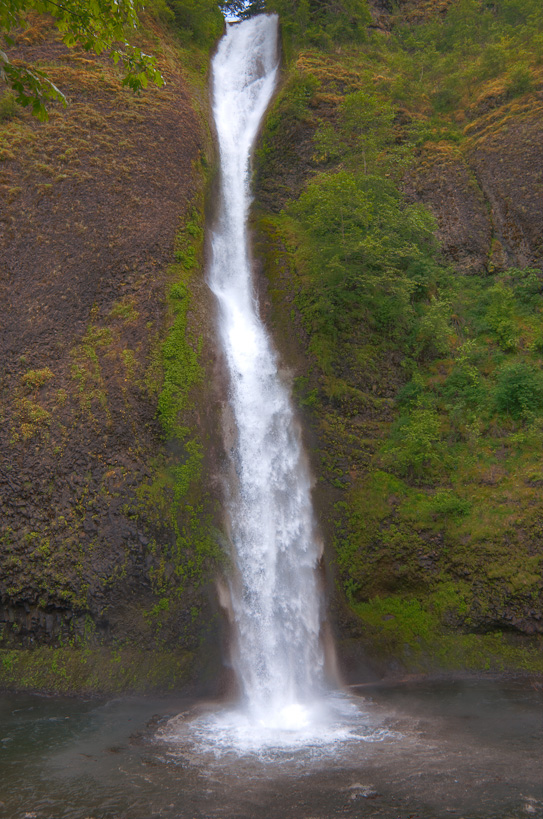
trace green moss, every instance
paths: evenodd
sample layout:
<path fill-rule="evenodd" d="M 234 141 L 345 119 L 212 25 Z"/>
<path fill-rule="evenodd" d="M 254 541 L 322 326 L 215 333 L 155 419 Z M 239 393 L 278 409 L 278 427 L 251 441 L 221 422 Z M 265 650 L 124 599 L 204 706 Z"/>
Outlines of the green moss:
<path fill-rule="evenodd" d="M 53 371 L 48 367 L 37 370 L 30 370 L 23 374 L 22 378 L 22 382 L 24 386 L 31 390 L 38 390 L 54 377 Z"/>
<path fill-rule="evenodd" d="M 198 279 L 201 275 L 203 254 L 203 208 L 194 208 L 176 238 L 176 264 L 170 265 L 168 294 L 169 314 L 169 328 L 160 348 L 160 355 L 151 366 L 156 369 L 161 386 L 157 403 L 159 420 L 171 454 L 153 464 L 153 478 L 138 488 L 136 514 L 153 521 L 157 526 L 170 526 L 175 541 L 162 547 L 160 561 L 152 572 L 153 587 L 162 600 L 182 598 L 189 583 L 194 587 L 204 583 L 221 555 L 213 525 L 214 505 L 206 487 L 203 465 L 204 446 L 201 438 L 203 430 L 197 426 L 198 411 L 205 401 L 202 357 L 203 339 L 192 317 L 202 307 L 198 305 Z"/>
<path fill-rule="evenodd" d="M 72 364 L 71 369 L 71 376 L 75 383 L 81 408 L 92 417 L 99 411 L 105 413 L 106 417 L 110 416 L 105 382 L 102 373 L 100 357 L 108 352 L 114 341 L 114 336 L 110 328 L 91 322 L 81 340 L 71 351 Z"/>
<path fill-rule="evenodd" d="M 139 314 L 134 304 L 130 298 L 123 298 L 114 304 L 109 313 L 108 319 L 119 319 L 124 322 L 129 323 L 135 322 L 138 318 Z"/>
<path fill-rule="evenodd" d="M 355 607 L 357 613 L 371 630 L 374 651 L 382 656 L 393 656 L 402 661 L 407 668 L 420 671 L 451 670 L 462 668 L 473 670 L 502 671 L 521 670 L 543 673 L 543 660 L 541 655 L 542 639 L 537 637 L 523 643 L 507 634 L 496 632 L 489 634 L 457 633 L 443 625 L 443 617 L 459 614 L 466 614 L 468 607 L 466 597 L 469 593 L 465 584 L 456 585 L 449 582 L 438 586 L 423 604 L 419 599 L 396 596 L 377 598 L 367 603 L 359 604 Z"/>
<path fill-rule="evenodd" d="M 183 440 L 186 435 L 186 430 L 179 422 L 180 414 L 186 409 L 191 389 L 202 379 L 203 373 L 198 361 L 201 344 L 200 340 L 193 340 L 187 337 L 187 314 L 190 302 L 190 294 L 185 282 L 181 280 L 172 285 L 169 296 L 173 318 L 173 322 L 162 348 L 163 374 L 163 385 L 158 400 L 158 412 L 163 429 L 168 437 L 177 437 Z"/>
<path fill-rule="evenodd" d="M 134 648 L 105 648 L 41 647 L 30 650 L 0 650 L 0 688 L 21 691 L 40 690 L 46 692 L 83 695 L 98 694 L 111 694 L 123 692 L 146 693 L 175 690 L 187 682 L 195 658 L 189 652 L 181 653 L 170 650 L 141 652 Z"/>

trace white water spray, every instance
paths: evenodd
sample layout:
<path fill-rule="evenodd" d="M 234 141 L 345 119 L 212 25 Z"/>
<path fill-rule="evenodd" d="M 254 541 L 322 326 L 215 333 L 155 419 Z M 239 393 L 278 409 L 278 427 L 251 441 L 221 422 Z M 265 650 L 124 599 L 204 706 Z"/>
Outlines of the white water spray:
<path fill-rule="evenodd" d="M 252 283 L 247 224 L 250 197 L 249 176 L 251 151 L 264 113 L 274 91 L 278 68 L 277 17 L 265 14 L 228 28 L 213 61 L 213 108 L 219 143 L 221 168 L 221 197 L 218 223 L 212 238 L 211 288 L 218 300 L 220 335 L 230 375 L 230 397 L 238 435 L 232 457 L 235 478 L 228 505 L 235 572 L 230 587 L 237 641 L 234 661 L 251 723 L 273 729 L 303 729 L 308 719 L 307 705 L 323 686 L 323 653 L 320 640 L 321 616 L 316 566 L 320 555 L 311 508 L 310 479 L 302 452 L 299 429 L 293 414 L 288 390 L 279 378 L 276 356 L 259 315 Z"/>

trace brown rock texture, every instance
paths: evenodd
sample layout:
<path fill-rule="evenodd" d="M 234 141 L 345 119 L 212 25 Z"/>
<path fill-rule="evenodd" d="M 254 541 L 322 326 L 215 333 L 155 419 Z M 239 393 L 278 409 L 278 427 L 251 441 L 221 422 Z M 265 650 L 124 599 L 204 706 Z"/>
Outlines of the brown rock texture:
<path fill-rule="evenodd" d="M 50 74 L 69 99 L 67 110 L 53 110 L 49 122 L 40 124 L 24 111 L 0 125 L 0 356 L 2 363 L 0 389 L 0 639 L 7 645 L 31 645 L 89 632 L 111 639 L 154 641 L 144 612 L 157 602 L 151 581 L 160 561 L 160 548 L 173 537 L 168 528 L 137 513 L 140 493 L 165 451 L 156 417 L 160 372 L 159 344 L 166 328 L 166 267 L 173 257 L 174 237 L 201 187 L 193 168 L 203 149 L 202 124 L 194 112 L 188 88 L 164 33 L 155 28 L 144 35 L 161 44 L 161 66 L 167 85 L 138 96 L 121 86 L 121 77 L 107 59 L 89 58 L 89 54 L 67 49 L 57 41 L 46 20 L 37 17 L 33 35 L 20 42 L 11 56 L 51 64 Z M 174 632 L 189 648 L 196 640 L 183 624 L 192 623 L 195 596 L 188 593 L 178 612 Z"/>
<path fill-rule="evenodd" d="M 437 237 L 445 253 L 460 271 L 468 273 L 482 272 L 486 267 L 491 244 L 492 228 L 484 196 L 469 166 L 460 152 L 448 145 L 437 145 L 424 152 L 404 183 L 404 190 L 408 200 L 424 202 L 434 214 L 438 223 Z"/>
<path fill-rule="evenodd" d="M 426 147 L 403 183 L 407 199 L 424 202 L 435 215 L 438 225 L 438 236 L 445 254 L 459 271 L 469 273 L 492 272 L 509 267 L 541 267 L 543 262 L 543 242 L 541 231 L 543 220 L 543 106 L 541 93 L 534 93 L 515 101 L 499 101 L 498 107 L 475 118 L 465 129 L 465 139 L 459 147 L 446 143 Z"/>
<path fill-rule="evenodd" d="M 506 104 L 475 123 L 467 131 L 466 156 L 490 206 L 494 234 L 504 248 L 506 266 L 526 267 L 531 266 L 541 267 L 543 260 L 543 240 L 541 230 L 543 216 L 543 96 L 533 94 L 519 103 Z"/>

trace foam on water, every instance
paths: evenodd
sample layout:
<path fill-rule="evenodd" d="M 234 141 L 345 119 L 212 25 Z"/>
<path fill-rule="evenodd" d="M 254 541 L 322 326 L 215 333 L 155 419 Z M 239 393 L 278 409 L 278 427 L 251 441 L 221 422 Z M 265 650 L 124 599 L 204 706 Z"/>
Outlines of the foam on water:
<path fill-rule="evenodd" d="M 384 724 L 382 716 L 361 708 L 361 704 L 338 692 L 307 703 L 293 703 L 277 710 L 258 713 L 241 707 L 229 708 L 214 706 L 198 714 L 188 713 L 170 720 L 161 732 L 161 739 L 198 758 L 253 757 L 276 761 L 298 759 L 302 762 L 318 758 L 339 756 L 354 743 L 372 743 L 397 738 L 398 734 Z"/>

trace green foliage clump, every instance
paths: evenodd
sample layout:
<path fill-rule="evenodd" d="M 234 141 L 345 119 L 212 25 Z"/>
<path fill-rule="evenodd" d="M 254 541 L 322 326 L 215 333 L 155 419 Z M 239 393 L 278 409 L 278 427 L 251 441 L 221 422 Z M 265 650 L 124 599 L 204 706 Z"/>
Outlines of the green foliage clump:
<path fill-rule="evenodd" d="M 429 213 L 419 205 L 405 206 L 394 185 L 386 178 L 341 172 L 321 174 L 288 209 L 289 213 L 297 217 L 308 238 L 311 251 L 311 285 L 304 296 L 306 321 L 312 330 L 335 337 L 353 320 L 364 321 L 390 336 L 398 338 L 406 333 L 412 325 L 414 316 L 413 301 L 422 297 L 439 272 L 433 235 L 434 223 Z"/>
<path fill-rule="evenodd" d="M 450 304 L 446 300 L 431 297 L 428 303 L 422 306 L 416 326 L 416 332 L 413 351 L 417 358 L 427 360 L 446 357 L 450 350 L 450 340 L 452 333 L 450 322 Z"/>
<path fill-rule="evenodd" d="M 419 406 L 415 407 L 407 417 L 400 418 L 392 436 L 392 444 L 386 453 L 385 460 L 391 470 L 401 476 L 408 476 L 418 481 L 423 480 L 430 481 L 435 477 L 436 471 L 443 468 L 445 453 L 442 445 L 441 422 L 438 414 L 432 407 Z"/>
<path fill-rule="evenodd" d="M 194 349 L 186 340 L 187 326 L 187 314 L 190 298 L 186 285 L 182 282 L 178 282 L 170 289 L 170 298 L 175 319 L 163 347 L 164 377 L 163 387 L 158 400 L 158 409 L 160 421 L 167 436 L 184 436 L 184 430 L 180 430 L 178 423 L 179 413 L 185 408 L 188 395 L 192 387 L 203 376 L 198 363 L 198 348 Z"/>
<path fill-rule="evenodd" d="M 200 45 L 208 45 L 216 40 L 220 34 L 224 23 L 217 0 L 161 0 L 161 16 L 168 21 L 173 23 L 183 43 L 192 41 Z"/>
<path fill-rule="evenodd" d="M 467 341 L 460 350 L 452 370 L 443 387 L 443 394 L 452 410 L 456 407 L 462 411 L 470 409 L 479 409 L 484 405 L 485 397 L 485 392 L 483 380 L 480 370 L 473 361 L 474 353 L 474 345 L 472 341 Z"/>
<path fill-rule="evenodd" d="M 352 41 L 363 42 L 367 35 L 367 26 L 372 20 L 366 0 L 296 0 L 267 0 L 265 9 L 278 13 L 282 22 L 284 34 L 290 47 L 296 44 L 307 44 L 330 50 L 335 43 Z"/>
<path fill-rule="evenodd" d="M 14 93 L 4 93 L 0 98 L 0 123 L 7 122 L 17 117 L 19 114 L 20 109 L 16 101 Z"/>
<path fill-rule="evenodd" d="M 504 364 L 498 371 L 494 396 L 495 405 L 498 411 L 509 415 L 516 420 L 529 418 L 543 410 L 543 374 L 527 361 L 511 361 Z"/>
<path fill-rule="evenodd" d="M 504 282 L 499 282 L 489 290 L 489 304 L 486 313 L 486 320 L 489 326 L 496 336 L 500 347 L 503 351 L 513 351 L 516 349 L 518 338 L 517 328 L 515 322 L 515 296 L 513 290 L 502 283 Z"/>
<path fill-rule="evenodd" d="M 420 25 L 408 25 L 399 11 L 389 41 L 375 37 L 375 50 L 390 80 L 389 90 L 395 98 L 428 115 L 428 100 L 440 120 L 453 118 L 460 108 L 476 101 L 483 83 L 493 83 L 491 94 L 496 100 L 522 95 L 532 90 L 536 82 L 535 68 L 542 59 L 543 10 L 536 0 L 517 0 L 514 11 L 507 3 L 482 0 L 454 0 L 443 14 L 428 14 Z"/>
<path fill-rule="evenodd" d="M 508 76 L 507 89 L 511 97 L 512 96 L 520 96 L 532 90 L 534 83 L 534 79 L 531 70 L 527 67 L 529 66 L 517 65 L 511 69 Z"/>

